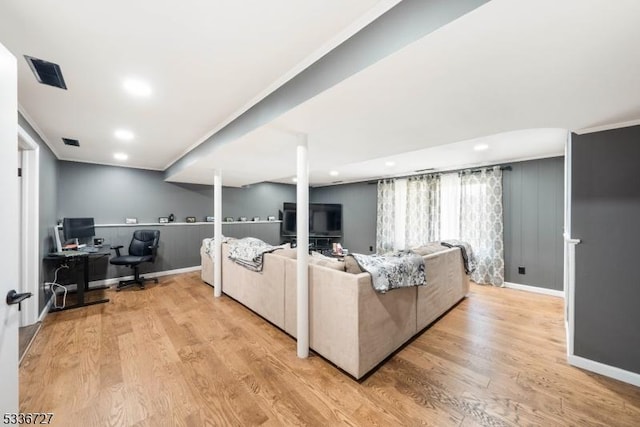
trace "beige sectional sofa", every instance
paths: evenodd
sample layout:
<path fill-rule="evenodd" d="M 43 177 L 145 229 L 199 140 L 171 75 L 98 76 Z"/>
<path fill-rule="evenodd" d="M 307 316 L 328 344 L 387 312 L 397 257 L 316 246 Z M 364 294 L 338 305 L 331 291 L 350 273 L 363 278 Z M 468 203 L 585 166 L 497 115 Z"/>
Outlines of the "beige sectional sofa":
<path fill-rule="evenodd" d="M 354 274 L 321 265 L 309 264 L 310 326 L 310 348 L 357 379 L 361 378 L 411 338 L 448 310 L 465 296 L 469 289 L 469 281 L 463 267 L 461 253 L 457 247 L 424 256 L 426 269 L 427 285 L 393 290 L 383 294 L 375 293 L 368 273 Z M 286 250 L 265 254 L 263 272 L 257 273 L 249 270 L 228 259 L 228 245 L 223 244 L 222 287 L 223 292 L 257 313 L 292 336 L 296 337 L 296 260 L 292 258 L 294 251 Z M 202 281 L 213 284 L 213 262 L 202 246 Z"/>

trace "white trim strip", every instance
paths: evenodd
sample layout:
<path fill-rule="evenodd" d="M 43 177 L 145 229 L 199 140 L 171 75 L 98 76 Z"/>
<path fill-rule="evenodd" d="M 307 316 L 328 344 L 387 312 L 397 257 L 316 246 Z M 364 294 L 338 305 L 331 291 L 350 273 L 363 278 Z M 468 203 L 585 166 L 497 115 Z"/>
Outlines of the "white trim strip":
<path fill-rule="evenodd" d="M 510 282 L 504 282 L 504 287 L 508 288 L 513 289 L 535 293 L 553 296 L 555 297 L 559 297 L 564 299 L 564 291 L 551 289 L 540 287 L 528 285 L 519 284 Z"/>
<path fill-rule="evenodd" d="M 576 134 L 580 135 L 597 132 L 616 129 L 629 127 L 639 125 L 640 123 L 640 119 L 638 119 L 629 121 L 610 124 L 580 129 L 575 131 Z"/>
<path fill-rule="evenodd" d="M 171 270 L 161 271 L 157 272 L 141 273 L 141 276 L 148 278 L 153 278 L 176 274 L 186 273 L 190 272 L 199 271 L 203 268 L 199 265 L 197 266 L 189 267 Z M 106 286 L 119 283 L 122 280 L 130 280 L 134 278 L 134 275 L 115 278 L 111 278 L 103 280 L 93 281 L 89 282 L 89 287 Z"/>
<path fill-rule="evenodd" d="M 39 316 L 38 321 L 42 322 L 47 315 L 50 309 L 53 304 L 54 298 L 54 294 L 52 294 L 44 308 Z"/>
<path fill-rule="evenodd" d="M 628 371 L 588 359 L 574 355 L 568 355 L 568 363 L 573 366 L 615 379 L 635 386 L 640 387 L 640 374 Z"/>

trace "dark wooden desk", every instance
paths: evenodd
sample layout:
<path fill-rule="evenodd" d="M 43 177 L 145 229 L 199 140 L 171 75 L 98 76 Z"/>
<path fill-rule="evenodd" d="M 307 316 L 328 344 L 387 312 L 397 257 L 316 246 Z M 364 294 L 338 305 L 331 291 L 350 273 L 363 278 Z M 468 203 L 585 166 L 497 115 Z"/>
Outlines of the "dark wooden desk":
<path fill-rule="evenodd" d="M 48 311 L 55 312 L 109 302 L 109 299 L 102 299 L 89 302 L 85 301 L 85 292 L 108 289 L 108 286 L 89 288 L 89 260 L 111 255 L 111 247 L 106 245 L 99 248 L 97 252 L 70 251 L 66 251 L 51 253 L 44 257 L 45 261 L 56 262 L 58 266 L 70 262 L 73 267 L 68 267 L 72 272 L 81 260 L 83 272 L 83 284 L 76 284 L 76 291 L 71 293 L 75 293 L 77 298 L 76 303 L 60 308 L 52 308 Z"/>

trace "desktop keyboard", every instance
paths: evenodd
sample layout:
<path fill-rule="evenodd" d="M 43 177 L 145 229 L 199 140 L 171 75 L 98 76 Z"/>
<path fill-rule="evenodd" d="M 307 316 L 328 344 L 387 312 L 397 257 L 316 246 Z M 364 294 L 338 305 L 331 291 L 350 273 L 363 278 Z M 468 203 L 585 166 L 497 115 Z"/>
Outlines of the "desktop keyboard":
<path fill-rule="evenodd" d="M 91 246 L 84 246 L 86 247 L 79 248 L 78 251 L 82 252 L 93 253 L 98 252 L 99 250 L 99 248 Z"/>

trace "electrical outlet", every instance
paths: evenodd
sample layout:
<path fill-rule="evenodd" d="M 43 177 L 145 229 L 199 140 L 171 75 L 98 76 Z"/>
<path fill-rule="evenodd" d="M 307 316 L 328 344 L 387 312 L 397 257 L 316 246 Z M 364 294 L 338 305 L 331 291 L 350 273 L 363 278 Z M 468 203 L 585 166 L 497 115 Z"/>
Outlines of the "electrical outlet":
<path fill-rule="evenodd" d="M 369 246 L 369 251 L 372 252 L 373 252 L 373 246 Z"/>
<path fill-rule="evenodd" d="M 526 274 L 525 271 L 525 267 L 518 267 L 518 274 L 522 274 L 522 275 Z"/>

